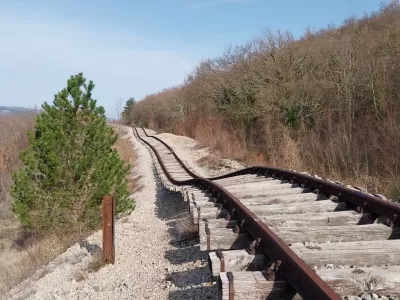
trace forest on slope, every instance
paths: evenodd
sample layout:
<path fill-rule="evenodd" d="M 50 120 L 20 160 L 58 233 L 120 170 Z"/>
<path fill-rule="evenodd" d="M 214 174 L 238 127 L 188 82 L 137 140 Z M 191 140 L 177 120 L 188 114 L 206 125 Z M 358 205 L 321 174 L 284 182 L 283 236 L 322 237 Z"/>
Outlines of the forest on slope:
<path fill-rule="evenodd" d="M 220 57 L 202 61 L 185 80 L 183 84 L 146 97 L 132 108 L 130 118 L 135 124 L 161 131 L 185 135 L 196 139 L 205 145 L 214 147 L 227 156 L 242 160 L 250 164 L 267 165 L 304 171 L 366 187 L 371 191 L 379 191 L 396 200 L 400 199 L 400 4 L 395 1 L 376 12 L 359 19 L 353 17 L 346 19 L 340 27 L 330 27 L 314 32 L 307 30 L 300 39 L 295 39 L 291 33 L 264 31 L 262 35 L 241 46 L 228 48 Z"/>

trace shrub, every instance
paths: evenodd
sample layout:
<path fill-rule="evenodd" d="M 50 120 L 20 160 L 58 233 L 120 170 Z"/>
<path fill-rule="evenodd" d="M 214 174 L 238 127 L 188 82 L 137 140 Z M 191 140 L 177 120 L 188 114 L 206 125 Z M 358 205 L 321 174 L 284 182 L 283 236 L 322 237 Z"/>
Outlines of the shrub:
<path fill-rule="evenodd" d="M 59 232 L 92 228 L 98 225 L 100 221 L 102 197 L 107 194 L 112 194 L 116 199 L 116 213 L 133 208 L 133 203 L 128 197 L 126 174 L 130 170 L 119 157 L 117 152 L 113 147 L 117 137 L 112 128 L 107 126 L 105 113 L 103 107 L 96 105 L 96 100 L 92 99 L 93 81 L 87 82 L 81 73 L 70 78 L 65 89 L 56 94 L 52 105 L 44 103 L 42 107 L 43 111 L 37 118 L 34 131 L 28 133 L 30 146 L 21 155 L 23 167 L 16 172 L 13 177 L 14 181 L 12 188 L 13 210 L 23 225 L 36 231 L 43 232 L 55 231 Z"/>
<path fill-rule="evenodd" d="M 323 176 L 337 176 L 341 181 L 348 180 L 353 184 L 362 185 L 374 191 L 390 193 L 389 186 L 394 186 L 400 176 L 400 68 L 400 1 L 393 1 L 378 12 L 359 19 L 351 18 L 338 28 L 330 27 L 314 32 L 308 31 L 296 41 L 290 33 L 273 33 L 268 31 L 244 45 L 227 49 L 221 57 L 201 62 L 187 78 L 182 86 L 165 90 L 159 93 L 147 96 L 136 104 L 132 113 L 135 123 L 160 131 L 167 131 L 190 136 L 209 146 L 215 146 L 226 155 L 250 159 L 259 154 L 267 165 L 308 171 Z"/>

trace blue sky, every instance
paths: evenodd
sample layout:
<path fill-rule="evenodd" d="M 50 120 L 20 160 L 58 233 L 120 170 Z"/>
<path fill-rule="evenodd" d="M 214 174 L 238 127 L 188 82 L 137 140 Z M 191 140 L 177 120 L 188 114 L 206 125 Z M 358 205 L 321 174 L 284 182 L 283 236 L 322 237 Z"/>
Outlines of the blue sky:
<path fill-rule="evenodd" d="M 254 0 L 151 0 L 144 1 L 128 0 L 103 1 L 99 0 L 0 0 L 0 88 L 1 92 L 0 105 L 33 107 L 45 101 L 52 102 L 54 94 L 64 87 L 70 75 L 83 72 L 86 78 L 94 81 L 96 85 L 94 96 L 106 109 L 108 115 L 113 116 L 116 99 L 125 100 L 132 96 L 139 100 L 146 95 L 180 83 L 202 59 L 219 56 L 228 45 L 239 45 L 260 34 L 263 29 L 291 31 L 297 39 L 307 27 L 316 30 L 331 24 L 339 25 L 350 15 L 362 16 L 380 8 L 381 0 L 310 0 L 306 1 L 290 0 L 286 1 Z"/>

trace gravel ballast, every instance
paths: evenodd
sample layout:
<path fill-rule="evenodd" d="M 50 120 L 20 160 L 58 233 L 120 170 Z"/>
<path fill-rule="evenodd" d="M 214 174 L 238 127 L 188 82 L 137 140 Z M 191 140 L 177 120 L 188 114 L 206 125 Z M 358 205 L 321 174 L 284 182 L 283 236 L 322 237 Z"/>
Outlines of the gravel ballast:
<path fill-rule="evenodd" d="M 107 265 L 95 272 L 88 273 L 88 265 L 96 252 L 100 251 L 101 243 L 101 231 L 96 232 L 85 241 L 74 245 L 50 263 L 39 270 L 32 276 L 12 289 L 8 295 L 2 295 L 7 299 L 215 299 L 217 294 L 216 286 L 212 284 L 207 264 L 207 254 L 199 250 L 198 240 L 186 241 L 179 240 L 178 235 L 174 230 L 175 223 L 188 217 L 188 210 L 179 193 L 168 192 L 160 183 L 155 173 L 152 160 L 149 152 L 134 136 L 131 128 L 125 127 L 129 133 L 123 138 L 131 138 L 138 155 L 137 164 L 135 168 L 135 176 L 139 175 L 143 189 L 132 195 L 136 202 L 136 209 L 128 216 L 124 216 L 116 222 L 115 238 L 116 246 L 116 263 L 112 265 Z"/>
<path fill-rule="evenodd" d="M 172 193 L 163 187 L 156 173 L 149 150 L 136 139 L 131 128 L 125 127 L 129 133 L 124 137 L 132 140 L 138 159 L 135 169 L 135 176 L 142 176 L 140 179 L 143 189 L 133 195 L 136 202 L 136 209 L 132 214 L 118 218 L 116 225 L 116 265 L 106 265 L 96 272 L 88 273 L 88 266 L 94 256 L 101 248 L 101 231 L 94 234 L 85 241 L 76 244 L 21 284 L 12 289 L 8 295 L 0 295 L 0 299 L 217 299 L 217 286 L 212 283 L 207 263 L 207 253 L 199 251 L 198 240 L 182 241 L 175 229 L 175 224 L 188 218 L 188 210 L 179 193 Z M 214 158 L 219 168 L 210 168 L 199 163 L 199 160 L 215 154 L 209 148 L 201 147 L 194 139 L 161 132 L 157 136 L 170 145 L 181 159 L 198 174 L 204 177 L 215 176 L 242 168 L 240 164 L 234 160 Z M 375 294 L 364 293 L 361 295 L 344 297 L 344 299 L 399 299 L 391 297 L 379 296 Z M 157 135 L 154 131 L 147 130 L 148 135 Z"/>

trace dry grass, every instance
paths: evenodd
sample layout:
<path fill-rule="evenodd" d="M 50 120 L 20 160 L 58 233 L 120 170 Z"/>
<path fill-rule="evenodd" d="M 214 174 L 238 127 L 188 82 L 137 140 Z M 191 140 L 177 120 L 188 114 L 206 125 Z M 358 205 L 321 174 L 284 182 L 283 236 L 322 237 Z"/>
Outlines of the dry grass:
<path fill-rule="evenodd" d="M 77 282 L 82 281 L 87 279 L 88 274 L 96 272 L 106 265 L 102 257 L 102 253 L 100 252 L 96 252 L 92 254 L 92 256 L 91 260 L 89 263 L 87 269 L 79 272 L 75 275 L 75 278 Z"/>
<path fill-rule="evenodd" d="M 12 218 L 8 219 L 0 219 L 0 254 L 8 249 L 11 248 L 14 240 L 17 236 L 18 231 L 20 226 L 19 220 Z"/>
<path fill-rule="evenodd" d="M 88 271 L 89 273 L 96 272 L 101 268 L 107 264 L 103 261 L 102 253 L 98 252 L 96 252 L 92 255 L 92 259 L 88 265 Z"/>
<path fill-rule="evenodd" d="M 21 247 L 7 243 L 7 247 L 0 252 L 0 293 L 2 294 L 6 293 L 9 289 L 30 276 L 38 269 L 52 260 L 58 255 L 74 244 L 78 238 L 76 235 L 67 235 L 61 236 L 54 235 L 39 239 L 31 239 L 28 244 Z"/>
<path fill-rule="evenodd" d="M 196 161 L 199 165 L 199 166 L 210 169 L 211 170 L 218 170 L 225 166 L 225 165 L 222 159 L 221 159 L 217 156 L 216 155 L 211 153 L 201 158 Z"/>
<path fill-rule="evenodd" d="M 87 273 L 83 272 L 78 272 L 75 276 L 75 280 L 78 282 L 83 281 L 87 278 Z"/>
<path fill-rule="evenodd" d="M 21 163 L 19 159 L 19 153 L 28 147 L 28 139 L 26 134 L 27 130 L 30 130 L 34 128 L 34 123 L 36 118 L 36 114 L 32 113 L 31 114 L 11 116 L 0 116 L 0 218 L 7 218 L 11 216 L 11 199 L 9 191 L 11 184 L 11 175 L 16 169 L 20 167 Z"/>
<path fill-rule="evenodd" d="M 129 190 L 133 193 L 139 191 L 144 187 L 139 184 L 141 176 L 138 176 L 134 171 L 134 167 L 136 163 L 137 159 L 137 154 L 134 150 L 131 140 L 124 138 L 127 132 L 122 129 L 118 129 L 117 125 L 113 125 L 115 128 L 118 135 L 118 139 L 115 144 L 115 148 L 118 152 L 120 156 L 125 162 L 126 166 L 128 164 L 132 166 L 132 169 L 127 179 L 128 181 L 128 186 Z"/>

